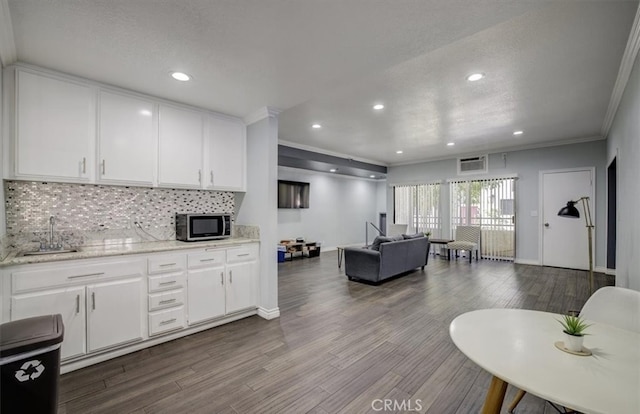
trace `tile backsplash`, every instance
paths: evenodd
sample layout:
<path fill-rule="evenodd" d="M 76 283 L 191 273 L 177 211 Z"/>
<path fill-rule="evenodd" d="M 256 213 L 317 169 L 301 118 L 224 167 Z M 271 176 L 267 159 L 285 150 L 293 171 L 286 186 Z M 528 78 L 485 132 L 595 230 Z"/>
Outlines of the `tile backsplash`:
<path fill-rule="evenodd" d="M 35 244 L 49 238 L 49 217 L 55 217 L 57 231 L 65 245 L 76 246 L 107 243 L 111 240 L 121 242 L 124 238 L 129 242 L 175 239 L 175 213 L 234 213 L 235 201 L 233 192 L 113 186 L 102 185 L 17 181 L 5 181 L 6 228 L 9 247 L 14 248 Z M 140 223 L 142 230 L 136 227 L 134 222 Z"/>

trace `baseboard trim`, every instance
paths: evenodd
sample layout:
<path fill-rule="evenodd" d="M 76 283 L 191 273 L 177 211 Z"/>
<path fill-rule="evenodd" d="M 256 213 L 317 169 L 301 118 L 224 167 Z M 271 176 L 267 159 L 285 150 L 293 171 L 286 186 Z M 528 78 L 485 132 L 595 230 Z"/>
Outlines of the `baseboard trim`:
<path fill-rule="evenodd" d="M 540 266 L 541 265 L 539 261 L 538 260 L 520 259 L 516 258 L 514 261 L 515 264 L 519 264 L 530 265 Z"/>
<path fill-rule="evenodd" d="M 268 320 L 274 319 L 280 317 L 280 313 L 279 308 L 271 309 L 266 309 L 262 307 L 258 307 L 258 316 L 259 316 L 267 320 Z"/>
<path fill-rule="evenodd" d="M 616 272 L 616 269 L 611 269 L 603 267 L 595 267 L 594 270 L 596 272 L 603 273 L 607 275 L 611 275 L 615 276 Z"/>

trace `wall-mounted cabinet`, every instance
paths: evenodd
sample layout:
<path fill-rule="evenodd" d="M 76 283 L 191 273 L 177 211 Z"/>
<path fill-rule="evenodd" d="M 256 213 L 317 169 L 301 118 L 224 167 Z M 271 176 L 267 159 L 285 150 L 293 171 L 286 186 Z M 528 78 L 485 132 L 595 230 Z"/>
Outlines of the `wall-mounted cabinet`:
<path fill-rule="evenodd" d="M 203 113 L 169 106 L 161 104 L 160 109 L 159 132 L 159 186 L 174 186 L 196 188 L 200 188 L 202 184 L 203 166 Z"/>
<path fill-rule="evenodd" d="M 95 93 L 90 87 L 68 81 L 64 81 L 26 71 L 17 71 L 15 104 L 16 108 L 15 143 L 14 147 L 15 173 L 16 178 L 35 179 L 53 179 L 57 180 L 85 182 L 91 180 L 93 143 L 95 139 Z"/>
<path fill-rule="evenodd" d="M 99 91 L 98 164 L 98 181 L 108 183 L 124 183 L 128 184 L 153 185 L 156 153 L 156 146 L 155 141 L 157 117 L 155 106 L 152 102 L 137 98 L 105 91 Z"/>
<path fill-rule="evenodd" d="M 6 69 L 6 78 L 11 84 L 3 90 L 15 104 L 10 110 L 13 114 L 8 136 L 9 165 L 4 178 L 85 183 L 103 183 L 119 185 L 135 185 L 232 191 L 246 191 L 246 126 L 241 120 L 143 95 L 48 71 L 17 66 Z"/>

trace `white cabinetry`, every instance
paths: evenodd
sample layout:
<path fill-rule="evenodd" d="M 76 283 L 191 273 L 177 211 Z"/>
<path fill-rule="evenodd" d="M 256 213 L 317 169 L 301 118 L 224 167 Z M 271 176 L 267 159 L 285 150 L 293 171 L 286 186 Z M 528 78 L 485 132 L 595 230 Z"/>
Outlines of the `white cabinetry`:
<path fill-rule="evenodd" d="M 85 290 L 84 286 L 59 289 L 14 296 L 11 299 L 11 319 L 15 320 L 50 314 L 62 314 L 64 329 L 64 341 L 61 348 L 61 359 L 63 360 L 83 355 L 86 353 L 85 333 L 86 329 Z"/>
<path fill-rule="evenodd" d="M 102 263 L 80 264 L 57 264 L 22 266 L 11 272 L 11 302 L 10 319 L 15 320 L 38 315 L 61 313 L 65 329 L 61 355 L 63 359 L 78 357 L 87 353 L 143 339 L 142 320 L 142 278 L 144 274 L 144 263 L 140 260 L 108 261 Z"/>
<path fill-rule="evenodd" d="M 15 160 L 14 171 L 16 178 L 51 178 L 63 181 L 87 181 L 92 178 L 90 174 L 93 167 L 93 148 L 95 137 L 95 90 L 87 86 L 21 70 L 18 70 L 16 91 Z"/>
<path fill-rule="evenodd" d="M 141 340 L 143 335 L 140 321 L 141 309 L 141 278 L 95 284 L 87 286 L 88 308 L 88 323 L 87 328 L 88 348 L 90 352 L 137 340 Z"/>
<path fill-rule="evenodd" d="M 219 250 L 217 251 L 192 253 L 188 255 L 188 262 L 189 268 L 187 276 L 188 282 L 188 323 L 191 325 L 221 316 L 225 314 L 225 250 Z"/>
<path fill-rule="evenodd" d="M 186 258 L 185 254 L 170 254 L 162 253 L 148 259 L 148 271 L 149 275 L 148 292 L 148 319 L 150 336 L 185 328 L 185 295 L 184 288 L 186 284 Z"/>
<path fill-rule="evenodd" d="M 202 113 L 165 105 L 161 105 L 159 111 L 159 167 L 158 184 L 162 186 L 174 186 L 199 188 L 202 182 L 203 146 L 203 117 Z"/>
<path fill-rule="evenodd" d="M 245 124 L 238 121 L 210 115 L 207 117 L 208 123 L 208 160 L 209 164 L 208 175 L 205 179 L 206 188 L 234 191 L 245 191 L 246 133 Z"/>
<path fill-rule="evenodd" d="M 99 97 L 98 173 L 99 182 L 126 183 L 152 185 L 154 178 L 154 170 L 156 154 L 155 135 L 155 105 L 148 101 L 101 90 Z"/>

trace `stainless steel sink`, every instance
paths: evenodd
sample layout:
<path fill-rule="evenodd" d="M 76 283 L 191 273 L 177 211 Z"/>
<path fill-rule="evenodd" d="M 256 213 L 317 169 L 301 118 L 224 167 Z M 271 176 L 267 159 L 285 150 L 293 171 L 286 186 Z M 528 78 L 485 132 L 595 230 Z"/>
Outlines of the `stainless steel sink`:
<path fill-rule="evenodd" d="M 78 252 L 78 250 L 76 249 L 71 248 L 69 249 L 45 250 L 31 251 L 26 251 L 22 252 L 17 255 L 18 257 L 29 256 L 38 256 L 45 255 L 60 254 Z"/>

